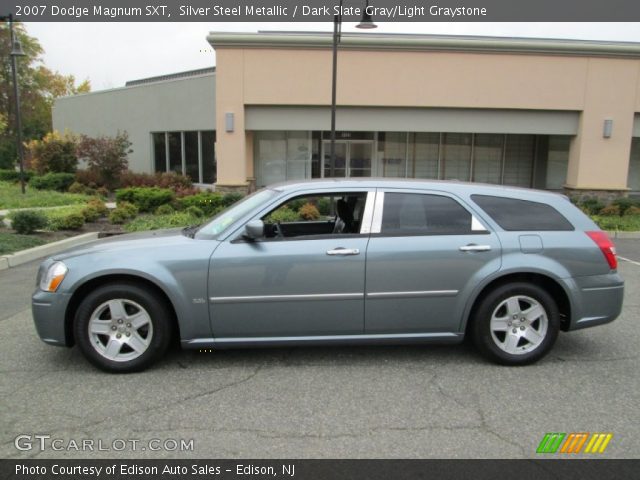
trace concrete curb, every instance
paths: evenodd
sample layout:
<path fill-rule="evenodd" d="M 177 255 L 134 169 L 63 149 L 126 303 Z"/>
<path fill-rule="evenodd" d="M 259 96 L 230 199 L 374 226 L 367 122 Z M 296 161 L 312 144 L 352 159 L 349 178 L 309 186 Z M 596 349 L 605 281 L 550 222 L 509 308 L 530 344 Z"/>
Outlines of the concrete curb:
<path fill-rule="evenodd" d="M 629 232 L 625 231 L 607 231 L 606 233 L 608 234 L 611 239 L 640 239 L 640 231 Z"/>
<path fill-rule="evenodd" d="M 91 232 L 80 235 L 28 249 L 8 255 L 0 256 L 0 270 L 4 270 L 18 266 L 40 258 L 50 256 L 54 254 L 68 249 L 72 247 L 84 244 L 98 239 L 99 232 Z"/>

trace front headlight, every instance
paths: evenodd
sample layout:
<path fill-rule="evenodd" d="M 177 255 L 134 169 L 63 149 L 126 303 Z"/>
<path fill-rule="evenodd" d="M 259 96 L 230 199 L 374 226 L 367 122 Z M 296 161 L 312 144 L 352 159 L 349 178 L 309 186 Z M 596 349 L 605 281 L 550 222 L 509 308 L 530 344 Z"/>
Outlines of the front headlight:
<path fill-rule="evenodd" d="M 55 292 L 65 277 L 69 269 L 61 262 L 55 262 L 51 264 L 46 272 L 42 277 L 40 281 L 40 289 L 44 291 L 51 292 Z"/>

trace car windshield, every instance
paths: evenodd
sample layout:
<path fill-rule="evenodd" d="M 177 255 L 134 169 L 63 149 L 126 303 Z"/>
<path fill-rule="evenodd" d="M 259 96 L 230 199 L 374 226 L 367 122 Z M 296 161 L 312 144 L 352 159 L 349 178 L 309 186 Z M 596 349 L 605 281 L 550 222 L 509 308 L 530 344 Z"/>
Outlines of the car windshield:
<path fill-rule="evenodd" d="M 200 228 L 197 233 L 197 237 L 204 237 L 209 238 L 216 237 L 225 231 L 228 227 L 260 205 L 266 202 L 278 193 L 277 191 L 268 189 L 262 189 L 246 197 L 229 208 L 216 215 L 211 221 Z"/>

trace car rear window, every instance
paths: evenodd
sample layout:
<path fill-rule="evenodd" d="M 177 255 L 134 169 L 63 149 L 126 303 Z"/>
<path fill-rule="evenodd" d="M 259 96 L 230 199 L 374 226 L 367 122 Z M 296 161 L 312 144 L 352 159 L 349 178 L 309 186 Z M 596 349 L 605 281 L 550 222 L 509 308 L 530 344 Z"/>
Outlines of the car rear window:
<path fill-rule="evenodd" d="M 504 197 L 481 195 L 472 195 L 472 200 L 486 212 L 502 228 L 507 231 L 569 231 L 574 230 L 573 225 L 559 212 L 551 206 L 543 203 Z"/>

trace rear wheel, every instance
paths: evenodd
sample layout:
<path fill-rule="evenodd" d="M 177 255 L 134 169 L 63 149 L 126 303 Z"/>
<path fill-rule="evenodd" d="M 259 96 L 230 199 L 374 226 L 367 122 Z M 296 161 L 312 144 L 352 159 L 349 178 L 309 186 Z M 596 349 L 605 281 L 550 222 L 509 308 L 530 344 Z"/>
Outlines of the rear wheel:
<path fill-rule="evenodd" d="M 548 292 L 537 285 L 525 283 L 505 284 L 490 292 L 481 302 L 472 321 L 471 330 L 474 343 L 483 355 L 495 362 L 507 365 L 523 365 L 535 362 L 547 354 L 555 342 L 559 331 L 559 312 L 556 303 Z"/>
<path fill-rule="evenodd" d="M 169 344 L 171 333 L 171 320 L 164 299 L 151 290 L 135 284 L 109 284 L 92 291 L 81 303 L 76 313 L 74 324 L 74 331 L 76 342 L 87 359 L 99 368 L 112 372 L 130 372 L 143 370 L 156 361 L 165 353 Z"/>

